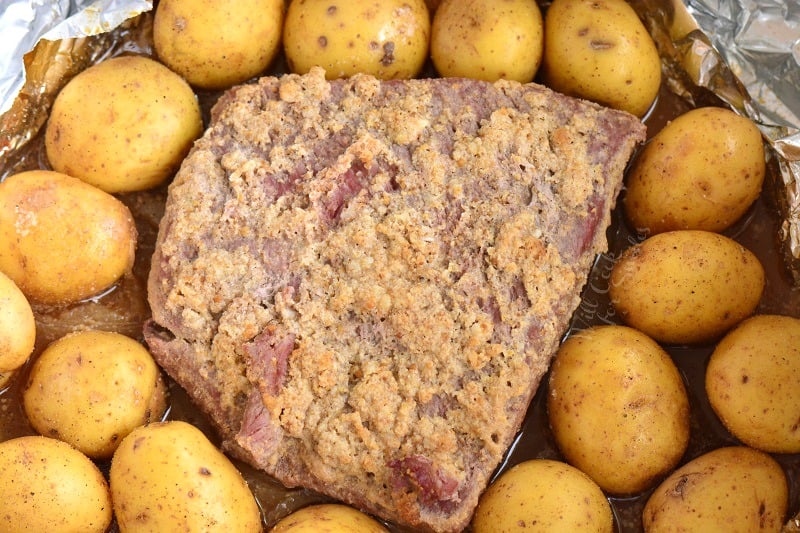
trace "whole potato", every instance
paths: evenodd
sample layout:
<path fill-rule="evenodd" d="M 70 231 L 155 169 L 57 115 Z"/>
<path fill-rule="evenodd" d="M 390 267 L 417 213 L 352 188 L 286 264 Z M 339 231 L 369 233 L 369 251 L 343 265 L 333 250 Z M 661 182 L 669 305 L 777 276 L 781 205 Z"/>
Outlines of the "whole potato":
<path fill-rule="evenodd" d="M 610 505 L 600 487 L 583 472 L 563 462 L 544 459 L 535 459 L 520 463 L 503 473 L 493 482 L 482 496 L 473 518 L 472 525 L 475 533 L 514 531 L 530 527 L 543 531 L 613 532 L 613 517 Z"/>
<path fill-rule="evenodd" d="M 153 22 L 153 32 L 154 46 L 159 59 L 194 86 L 206 89 L 222 89 L 247 80 L 263 72 L 271 63 L 279 49 L 284 13 L 284 0 L 161 0 L 157 5 Z"/>
<path fill-rule="evenodd" d="M 615 310 L 626 324 L 642 331 L 659 342 L 678 344 L 694 344 L 714 341 L 736 324 L 753 313 L 759 303 L 765 284 L 764 269 L 756 256 L 734 240 L 716 233 L 698 230 L 679 230 L 655 235 L 626 250 L 613 266 L 610 278 L 609 293 Z"/>
<path fill-rule="evenodd" d="M 36 325 L 34 315 L 28 300 L 12 279 L 0 272 L 0 373 L 12 372 L 22 366 L 27 360 L 33 351 L 36 339 Z"/>
<path fill-rule="evenodd" d="M 696 229 L 721 232 L 740 219 L 760 194 L 765 174 L 765 156 L 760 132 L 753 122 L 726 109 L 717 107 L 706 107 L 691 110 L 669 123 L 644 147 L 627 178 L 624 206 L 629 223 L 640 232 L 650 234 L 682 229 Z"/>
<path fill-rule="evenodd" d="M 625 0 L 554 0 L 545 13 L 544 49 L 542 68 L 545 83 L 556 91 L 597 102 L 606 106 L 623 110 L 640 117 L 646 114 L 657 96 L 661 82 L 661 61 L 653 40 L 633 9 Z"/>
<path fill-rule="evenodd" d="M 388 533 L 388 529 L 368 515 L 346 505 L 340 504 L 317 504 L 302 508 L 281 519 L 269 532 L 274 533 Z"/>
<path fill-rule="evenodd" d="M 100 459 L 110 458 L 121 440 L 136 427 L 159 419 L 166 409 L 166 389 L 159 368 L 145 347 L 127 336 L 112 332 L 87 330 L 69 334 L 51 344 L 41 353 L 32 366 L 23 396 L 23 407 L 31 424 L 40 434 L 64 440 L 91 458 Z"/>
<path fill-rule="evenodd" d="M 705 388 L 712 408 L 732 434 L 749 446 L 771 453 L 800 453 L 800 318 L 776 315 L 756 315 L 742 322 L 719 342 L 711 356 L 706 369 Z"/>
<path fill-rule="evenodd" d="M 157 61 L 141 56 L 124 56 L 109 59 L 88 68 L 69 81 L 56 97 L 46 126 L 45 141 L 47 157 L 54 170 L 81 179 L 109 193 L 145 190 L 160 184 L 174 173 L 203 128 L 199 104 L 189 85 L 177 74 Z"/>
<path fill-rule="evenodd" d="M 660 477 L 677 465 L 688 444 L 690 430 L 688 397 L 681 376 L 668 354 L 654 341 L 639 331 L 623 326 L 610 325 L 595 327 L 575 333 L 566 339 L 556 355 L 549 378 L 547 401 L 548 418 L 558 447 L 567 461 L 587 474 L 605 491 L 616 494 L 633 494 L 648 488 Z"/>
<path fill-rule="evenodd" d="M 112 522 L 112 504 L 107 483 L 101 472 L 90 459 L 62 441 L 40 436 L 26 436 L 16 438 L 0 443 L 0 473 L 0 531 L 7 532 L 24 530 L 44 532 L 48 531 L 85 533 L 106 531 Z"/>
<path fill-rule="evenodd" d="M 501 2 L 494 0 L 444 0 L 434 14 L 431 31 L 431 57 L 436 69 L 441 76 L 474 78 L 490 81 L 509 79 L 524 83 L 531 82 L 538 70 L 542 58 L 544 29 L 541 13 L 535 0 L 509 0 Z"/>
<path fill-rule="evenodd" d="M 185 422 L 175 421 L 159 422 L 136 428 L 123 439 L 112 459 L 109 478 L 115 514 L 121 532 L 155 531 L 238 532 L 261 532 L 261 515 L 254 496 L 239 472 L 226 456 L 197 428 Z"/>
<path fill-rule="evenodd" d="M 95 295 L 109 287 L 132 269 L 135 253 L 137 232 L 133 218 L 128 208 L 113 196 L 78 179 L 53 171 L 32 170 L 10 176 L 0 183 L 0 270 L 10 277 L 30 300 L 41 303 L 58 304 L 73 302 Z"/>
<path fill-rule="evenodd" d="M 760 531 L 780 531 L 787 507 L 788 495 L 787 480 L 779 464 L 767 454 L 745 447 L 726 447 L 714 450 L 698 457 L 676 470 L 660 484 L 648 499 L 643 512 L 643 529 L 649 533 L 670 532 L 701 532 L 750 533 Z"/>
<path fill-rule="evenodd" d="M 359 73 L 370 74 L 381 79 L 401 79 L 412 78 L 420 72 L 427 57 L 430 29 L 430 16 L 424 0 L 388 0 L 380 2 L 363 2 L 356 0 L 294 0 L 289 4 L 284 25 L 283 42 L 288 66 L 292 72 L 305 74 L 314 66 L 322 66 L 328 79 L 347 77 Z"/>

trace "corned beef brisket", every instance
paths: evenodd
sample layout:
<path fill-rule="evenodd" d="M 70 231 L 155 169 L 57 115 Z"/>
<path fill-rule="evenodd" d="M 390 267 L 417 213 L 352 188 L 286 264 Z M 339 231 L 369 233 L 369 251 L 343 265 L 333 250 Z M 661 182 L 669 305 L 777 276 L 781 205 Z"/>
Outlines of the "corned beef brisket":
<path fill-rule="evenodd" d="M 606 249 L 605 233 L 628 159 L 646 131 L 635 117 L 551 92 L 540 85 L 455 79 L 381 81 L 365 76 L 327 82 L 319 69 L 304 76 L 271 77 L 230 90 L 216 103 L 209 128 L 193 149 L 171 185 L 148 286 L 153 315 L 144 332 L 155 358 L 216 424 L 228 450 L 288 485 L 309 487 L 396 523 L 438 531 L 458 531 L 466 526 L 485 486 L 521 426 L 528 405 L 566 329 L 596 254 Z"/>

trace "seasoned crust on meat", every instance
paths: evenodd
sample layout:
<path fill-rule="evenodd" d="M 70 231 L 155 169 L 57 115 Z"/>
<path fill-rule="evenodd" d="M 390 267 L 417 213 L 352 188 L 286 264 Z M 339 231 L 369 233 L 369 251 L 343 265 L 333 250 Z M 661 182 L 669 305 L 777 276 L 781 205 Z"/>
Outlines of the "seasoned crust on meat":
<path fill-rule="evenodd" d="M 644 127 L 635 117 L 556 94 L 536 84 L 449 79 L 382 82 L 363 75 L 327 82 L 321 70 L 266 79 L 228 91 L 214 107 L 211 126 L 187 158 L 171 186 L 148 283 L 153 318 L 144 332 L 156 359 L 212 418 L 231 451 L 290 486 L 302 485 L 343 500 L 394 522 L 437 531 L 457 531 L 466 526 L 481 494 L 519 428 L 528 405 L 564 333 L 596 254 L 606 248 L 605 232 L 631 150 L 644 139 Z"/>

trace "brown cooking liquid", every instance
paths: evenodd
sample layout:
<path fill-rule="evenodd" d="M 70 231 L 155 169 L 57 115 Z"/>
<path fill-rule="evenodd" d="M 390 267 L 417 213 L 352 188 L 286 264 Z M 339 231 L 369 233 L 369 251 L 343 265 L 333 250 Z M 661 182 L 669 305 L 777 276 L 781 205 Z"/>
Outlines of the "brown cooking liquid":
<path fill-rule="evenodd" d="M 37 318 L 37 353 L 46 345 L 75 328 L 87 326 L 118 331 L 141 339 L 141 327 L 149 312 L 146 300 L 146 277 L 167 189 L 162 187 L 152 191 L 120 196 L 135 215 L 140 236 L 134 273 L 103 296 L 62 309 L 35 309 Z M 778 218 L 769 194 L 765 192 L 742 221 L 726 232 L 758 255 L 766 271 L 766 287 L 758 312 L 800 316 L 800 288 L 793 288 L 776 249 Z M 738 443 L 720 423 L 709 406 L 704 390 L 704 369 L 713 346 L 694 347 L 666 347 L 685 379 L 691 403 L 692 431 L 684 462 L 712 449 Z M 610 251 L 599 257 L 585 288 L 582 302 L 573 319 L 572 328 L 581 329 L 591 325 L 618 322 L 607 296 L 608 277 L 615 257 L 638 239 L 627 228 L 618 207 L 608 232 Z M 545 403 L 546 384 L 539 388 L 522 427 L 498 473 L 522 461 L 534 458 L 561 459 L 549 429 Z M 289 490 L 249 466 L 237 463 L 259 501 L 267 527 L 298 507 L 327 499 L 308 491 L 300 489 Z M 0 397 L 0 440 L 34 433 L 25 418 L 20 399 L 30 363 L 11 377 Z M 651 490 L 634 496 L 609 498 L 616 518 L 617 528 L 621 533 L 642 531 L 641 511 Z M 184 391 L 169 380 L 170 388 L 170 408 L 165 418 L 185 420 L 202 428 L 213 441 L 217 439 L 206 418 L 194 407 Z M 651 137 L 671 119 L 688 109 L 687 104 L 663 90 L 654 109 L 646 120 Z M 785 469 L 790 488 L 789 512 L 791 517 L 800 510 L 800 454 L 774 456 Z M 41 137 L 13 165 L 15 171 L 47 167 Z M 216 94 L 199 94 L 206 118 Z M 401 528 L 390 526 L 393 531 L 406 531 Z"/>

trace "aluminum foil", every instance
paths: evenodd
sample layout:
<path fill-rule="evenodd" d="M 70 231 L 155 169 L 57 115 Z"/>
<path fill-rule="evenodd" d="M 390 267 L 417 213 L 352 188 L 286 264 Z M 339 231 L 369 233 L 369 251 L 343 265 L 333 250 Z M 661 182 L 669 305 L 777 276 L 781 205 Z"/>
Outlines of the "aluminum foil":
<path fill-rule="evenodd" d="M 702 105 L 710 94 L 757 123 L 770 147 L 774 164 L 779 168 L 777 181 L 768 184 L 776 198 L 782 222 L 778 237 L 789 270 L 800 287 L 800 0 L 629 0 L 646 23 L 661 52 L 666 76 L 671 89 L 694 105 Z M 6 9 L 0 14 L 0 34 L 4 43 L 0 55 L 0 179 L 9 172 L 25 146 L 41 129 L 57 92 L 69 79 L 89 65 L 121 50 L 147 52 L 150 45 L 147 18 L 153 7 L 152 0 L 3 0 Z"/>

